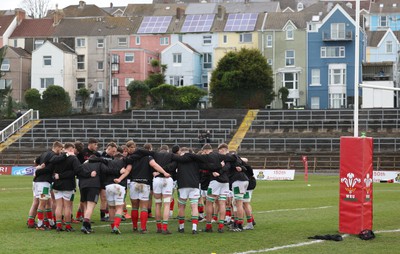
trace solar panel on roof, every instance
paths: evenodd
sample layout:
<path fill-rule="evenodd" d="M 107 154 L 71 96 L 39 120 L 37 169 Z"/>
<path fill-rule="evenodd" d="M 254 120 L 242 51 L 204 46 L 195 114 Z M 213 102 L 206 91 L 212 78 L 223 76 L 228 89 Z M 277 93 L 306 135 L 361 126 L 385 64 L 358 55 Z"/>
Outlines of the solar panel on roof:
<path fill-rule="evenodd" d="M 138 33 L 165 33 L 167 30 L 172 19 L 172 17 L 170 16 L 145 16 L 138 30 Z"/>
<path fill-rule="evenodd" d="M 188 15 L 185 20 L 185 21 L 181 30 L 181 32 L 209 32 L 213 23 L 215 15 L 216 14 L 207 14 L 203 15 Z"/>
<path fill-rule="evenodd" d="M 253 31 L 255 27 L 258 15 L 258 13 L 237 13 L 235 14 L 229 14 L 227 22 L 225 26 L 224 31 Z"/>

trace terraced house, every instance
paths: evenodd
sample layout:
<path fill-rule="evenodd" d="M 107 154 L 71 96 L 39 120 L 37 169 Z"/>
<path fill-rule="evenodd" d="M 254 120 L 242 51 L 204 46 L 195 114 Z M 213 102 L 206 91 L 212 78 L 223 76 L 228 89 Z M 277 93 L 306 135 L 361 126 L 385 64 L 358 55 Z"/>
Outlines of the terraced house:
<path fill-rule="evenodd" d="M 50 84 L 63 86 L 73 100 L 73 107 L 79 109 L 82 105 L 81 97 L 75 95 L 78 89 L 84 87 L 90 90 L 91 96 L 85 107 L 91 111 L 108 112 L 119 112 L 130 107 L 130 97 L 126 88 L 133 80 L 145 80 L 152 73 L 159 71 L 151 65 L 152 60 L 158 60 L 167 66 L 165 83 L 178 86 L 194 85 L 207 90 L 211 74 L 221 58 L 228 52 L 248 48 L 259 49 L 273 69 L 275 94 L 282 87 L 289 88 L 288 108 L 300 106 L 315 109 L 346 108 L 353 105 L 355 29 L 360 29 L 360 58 L 366 73 L 372 73 L 379 67 L 370 64 L 374 61 L 392 63 L 386 73 L 390 75 L 393 81 L 389 86 L 398 85 L 398 55 L 399 43 L 397 32 L 400 28 L 398 19 L 400 15 L 397 4 L 384 0 L 362 2 L 363 13 L 361 29 L 355 24 L 354 7 L 352 2 L 342 3 L 312 0 L 280 1 L 269 1 L 247 0 L 230 2 L 226 1 L 191 1 L 179 2 L 163 0 L 150 4 L 130 4 L 125 7 L 112 7 L 102 8 L 81 1 L 76 5 L 50 11 L 45 19 L 27 19 L 19 9 L 12 13 L 0 12 L 2 43 L 17 48 L 23 48 L 28 54 L 33 54 L 30 87 L 35 87 L 42 91 Z M 57 57 L 59 53 L 72 59 L 62 63 L 68 65 L 52 75 L 48 70 L 60 65 L 62 58 Z M 283 106 L 278 96 L 269 107 L 279 109 Z M 39 56 L 39 48 L 46 45 L 49 50 Z M 380 96 L 363 89 L 361 95 L 365 92 L 369 97 Z M 379 108 L 383 105 L 362 103 L 366 106 Z M 19 69 L 12 65 L 8 74 Z M 17 95 L 13 95 L 15 100 L 22 100 Z M 19 93 L 23 93 L 28 88 L 23 88 Z M 7 84 L 14 86 L 16 81 Z M 394 98 L 394 107 L 398 99 Z M 61 79 L 62 75 L 70 75 Z"/>

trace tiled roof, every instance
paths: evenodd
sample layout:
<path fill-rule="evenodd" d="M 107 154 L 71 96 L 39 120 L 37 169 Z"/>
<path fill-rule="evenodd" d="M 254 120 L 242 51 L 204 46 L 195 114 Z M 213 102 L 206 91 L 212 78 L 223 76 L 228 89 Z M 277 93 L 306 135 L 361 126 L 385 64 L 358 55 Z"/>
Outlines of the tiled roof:
<path fill-rule="evenodd" d="M 65 44 L 63 43 L 57 43 L 48 41 L 58 48 L 64 52 L 71 53 L 75 53 L 75 51 L 71 48 Z"/>
<path fill-rule="evenodd" d="M 307 25 L 307 22 L 310 21 L 313 15 L 307 12 L 286 12 L 282 13 L 268 13 L 267 16 L 264 29 L 269 30 L 282 30 L 289 20 L 292 21 L 295 26 L 299 29 L 305 29 Z"/>
<path fill-rule="evenodd" d="M 297 11 L 297 7 L 298 3 L 302 3 L 304 7 L 305 8 L 312 5 L 313 4 L 317 3 L 320 0 L 280 0 L 276 2 L 278 2 L 280 3 L 280 7 L 282 11 L 286 9 L 286 8 L 290 8 L 291 9 L 295 12 Z"/>
<path fill-rule="evenodd" d="M 141 18 L 125 17 L 114 17 L 111 16 L 107 17 L 88 18 L 74 19 L 63 19 L 55 28 L 54 35 L 55 37 L 84 36 L 95 36 L 118 35 L 128 35 L 136 33 L 141 21 Z"/>
<path fill-rule="evenodd" d="M 152 4 L 128 4 L 126 8 L 125 9 L 124 16 L 132 17 L 137 16 L 143 17 L 146 16 L 152 16 L 154 12 L 154 5 Z"/>
<path fill-rule="evenodd" d="M 383 14 L 390 13 L 400 13 L 400 2 L 395 0 L 377 0 L 373 3 L 371 3 L 370 13 L 372 14 L 376 14 L 383 13 Z"/>
<path fill-rule="evenodd" d="M 274 12 L 278 12 L 282 9 L 279 8 L 279 2 L 265 2 L 261 3 L 251 3 L 247 4 L 239 3 L 221 3 L 221 5 L 225 7 L 227 13 L 251 13 Z"/>
<path fill-rule="evenodd" d="M 377 47 L 377 46 L 382 39 L 386 32 L 387 31 L 368 31 L 367 34 L 367 45 L 371 47 Z"/>
<path fill-rule="evenodd" d="M 377 47 L 386 33 L 386 31 L 367 31 L 367 45 L 371 47 Z M 392 31 L 393 33 L 396 37 L 399 42 L 400 40 L 400 31 Z"/>
<path fill-rule="evenodd" d="M 88 4 L 84 4 L 82 5 L 71 5 L 63 9 L 63 10 L 65 17 L 101 17 L 110 16 L 110 14 L 101 8 L 95 5 Z"/>
<path fill-rule="evenodd" d="M 24 19 L 19 26 L 16 27 L 16 28 L 10 37 L 10 38 L 17 37 L 47 37 L 52 36 L 54 30 L 53 23 L 53 19 Z"/>
<path fill-rule="evenodd" d="M 0 36 L 2 36 L 8 28 L 14 19 L 16 17 L 11 15 L 6 15 L 4 16 L 0 16 Z"/>
<path fill-rule="evenodd" d="M 20 47 L 14 47 L 8 46 L 9 49 L 12 50 L 18 55 L 22 57 L 29 58 L 31 57 L 31 54 L 27 51 L 24 49 Z"/>

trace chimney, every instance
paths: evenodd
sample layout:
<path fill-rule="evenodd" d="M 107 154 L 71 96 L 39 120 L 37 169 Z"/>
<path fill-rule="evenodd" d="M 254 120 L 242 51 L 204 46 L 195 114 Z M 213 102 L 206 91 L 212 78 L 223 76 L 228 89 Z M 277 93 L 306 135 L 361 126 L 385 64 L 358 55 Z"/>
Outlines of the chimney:
<path fill-rule="evenodd" d="M 23 9 L 17 8 L 16 10 L 15 8 L 15 13 L 17 22 L 17 26 L 18 25 L 25 19 L 26 15 L 25 11 Z"/>
<path fill-rule="evenodd" d="M 225 7 L 221 5 L 218 5 L 217 14 L 217 18 L 218 20 L 222 20 L 224 18 L 225 14 L 226 10 L 225 12 Z"/>
<path fill-rule="evenodd" d="M 114 3 L 110 2 L 110 8 L 113 8 L 113 4 Z"/>
<path fill-rule="evenodd" d="M 185 10 L 179 7 L 176 9 L 176 16 L 178 20 L 181 20 L 183 18 L 185 11 Z"/>
<path fill-rule="evenodd" d="M 60 23 L 64 16 L 63 12 L 64 11 L 57 8 L 54 12 L 53 17 L 53 26 L 57 26 Z"/>
<path fill-rule="evenodd" d="M 86 4 L 85 1 L 79 1 L 79 5 L 78 8 L 84 8 Z"/>

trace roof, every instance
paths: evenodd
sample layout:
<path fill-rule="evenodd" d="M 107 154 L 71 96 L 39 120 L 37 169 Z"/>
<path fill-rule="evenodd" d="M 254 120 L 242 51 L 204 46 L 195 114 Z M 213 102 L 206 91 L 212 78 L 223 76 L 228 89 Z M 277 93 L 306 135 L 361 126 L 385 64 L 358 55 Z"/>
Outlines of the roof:
<path fill-rule="evenodd" d="M 128 35 L 136 33 L 141 21 L 140 17 L 132 18 L 134 17 L 117 17 L 107 16 L 109 17 L 104 17 L 72 19 L 65 18 L 55 27 L 54 36 L 57 37 L 92 36 L 96 36 L 119 35 Z"/>
<path fill-rule="evenodd" d="M 124 12 L 124 16 L 132 17 L 137 16 L 143 17 L 146 16 L 152 16 L 154 12 L 154 5 L 152 4 L 128 4 Z"/>
<path fill-rule="evenodd" d="M 387 32 L 388 31 L 367 31 L 367 45 L 370 47 L 377 47 L 379 43 L 380 43 Z M 395 36 L 396 36 L 398 41 L 400 41 L 400 31 L 392 31 Z"/>
<path fill-rule="evenodd" d="M 91 4 L 87 4 L 82 1 L 81 0 L 79 5 L 71 5 L 63 9 L 63 11 L 65 15 L 65 17 L 93 17 L 106 16 L 110 16 L 110 14 L 99 7 L 95 5 Z"/>
<path fill-rule="evenodd" d="M 11 15 L 6 15 L 4 16 L 0 16 L 0 36 L 2 36 L 8 28 L 14 19 L 16 17 Z"/>
<path fill-rule="evenodd" d="M 31 54 L 27 51 L 24 49 L 20 47 L 14 47 L 8 46 L 9 49 L 13 51 L 18 55 L 25 58 L 30 58 L 31 56 Z"/>
<path fill-rule="evenodd" d="M 269 12 L 267 13 L 274 12 L 278 12 L 281 10 L 280 7 L 279 2 L 273 2 L 253 3 L 246 4 L 240 3 L 227 3 L 225 2 L 220 4 L 225 7 L 227 13 L 256 13 Z"/>
<path fill-rule="evenodd" d="M 194 14 L 214 14 L 217 12 L 218 4 L 216 3 L 191 3 L 193 4 L 189 4 L 186 9 L 185 14 L 189 15 Z"/>
<path fill-rule="evenodd" d="M 279 0 L 280 5 L 280 9 L 283 10 L 287 9 L 288 8 L 292 9 L 295 13 L 297 10 L 297 5 L 300 3 L 302 3 L 304 7 L 305 8 L 306 8 L 320 1 L 318 0 Z"/>
<path fill-rule="evenodd" d="M 75 53 L 75 51 L 71 48 L 65 44 L 63 43 L 57 43 L 49 41 L 47 42 L 51 43 L 58 48 L 64 52 L 71 53 Z"/>
<path fill-rule="evenodd" d="M 383 13 L 381 14 L 392 13 L 400 13 L 400 2 L 393 0 L 376 0 L 373 4 L 371 1 L 370 13 L 373 14 L 378 14 Z"/>
<path fill-rule="evenodd" d="M 271 30 L 282 30 L 289 20 L 293 22 L 293 23 L 298 29 L 302 29 L 307 27 L 307 22 L 311 20 L 312 16 L 312 14 L 305 12 L 286 12 L 282 13 L 268 13 L 267 16 L 264 29 Z"/>
<path fill-rule="evenodd" d="M 53 19 L 49 19 L 45 18 L 47 19 L 24 19 L 16 28 L 10 37 L 10 38 L 17 37 L 48 37 L 52 36 L 54 30 L 53 23 Z"/>
<path fill-rule="evenodd" d="M 106 12 L 113 16 L 119 16 L 123 15 L 124 11 L 126 7 L 127 6 L 122 6 L 116 7 L 112 6 L 114 7 L 103 7 L 102 9 Z M 119 15 L 116 15 L 117 14 Z"/>

